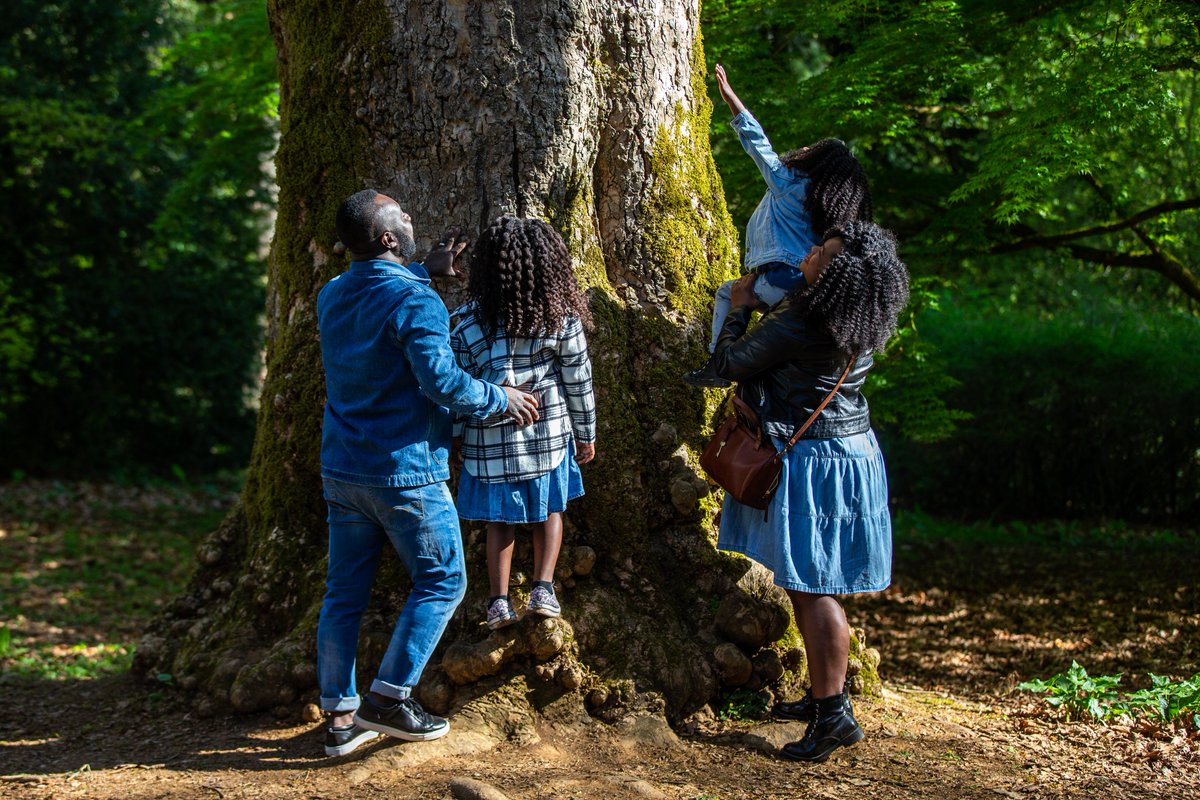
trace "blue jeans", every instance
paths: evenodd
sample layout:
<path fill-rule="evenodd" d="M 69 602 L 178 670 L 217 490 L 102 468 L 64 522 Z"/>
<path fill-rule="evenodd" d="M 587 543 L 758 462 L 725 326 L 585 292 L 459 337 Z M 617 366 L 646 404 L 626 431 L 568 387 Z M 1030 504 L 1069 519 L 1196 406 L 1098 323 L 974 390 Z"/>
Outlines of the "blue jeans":
<path fill-rule="evenodd" d="M 734 279 L 721 284 L 715 294 L 715 298 L 709 352 L 715 352 L 716 344 L 732 306 L 731 291 Z M 772 284 L 766 273 L 760 275 L 756 281 L 753 290 L 756 297 L 768 306 L 774 306 L 786 296 L 788 289 L 780 288 Z"/>
<path fill-rule="evenodd" d="M 322 709 L 340 713 L 356 710 L 360 704 L 355 682 L 356 649 L 361 619 L 367 605 L 385 541 L 392 543 L 413 583 L 370 691 L 397 699 L 408 698 L 467 588 L 458 515 L 445 481 L 413 487 L 369 487 L 323 477 L 329 527 L 329 553 L 326 589 L 317 631 L 318 667 Z"/>

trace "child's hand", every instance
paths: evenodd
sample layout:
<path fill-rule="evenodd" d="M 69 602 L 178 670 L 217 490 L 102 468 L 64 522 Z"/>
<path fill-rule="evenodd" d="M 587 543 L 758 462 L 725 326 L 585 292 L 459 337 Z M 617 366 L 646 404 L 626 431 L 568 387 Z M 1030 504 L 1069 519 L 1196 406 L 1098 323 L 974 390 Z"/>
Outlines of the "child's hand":
<path fill-rule="evenodd" d="M 760 304 L 760 300 L 754 293 L 753 289 L 759 273 L 748 273 L 735 281 L 731 288 L 731 303 L 732 307 L 747 306 L 754 308 Z"/>
<path fill-rule="evenodd" d="M 432 277 L 455 277 L 460 279 L 464 277 L 454 270 L 454 261 L 469 244 L 469 240 L 459 228 L 450 228 L 428 253 L 424 262 L 426 269 Z"/>
<path fill-rule="evenodd" d="M 593 460 L 595 456 L 595 443 L 587 443 L 575 442 L 575 459 L 578 464 L 584 464 Z"/>
<path fill-rule="evenodd" d="M 718 64 L 715 69 L 715 73 L 717 85 L 722 98 L 728 105 L 732 114 L 736 116 L 744 111 L 745 107 L 731 87 L 723 65 Z"/>

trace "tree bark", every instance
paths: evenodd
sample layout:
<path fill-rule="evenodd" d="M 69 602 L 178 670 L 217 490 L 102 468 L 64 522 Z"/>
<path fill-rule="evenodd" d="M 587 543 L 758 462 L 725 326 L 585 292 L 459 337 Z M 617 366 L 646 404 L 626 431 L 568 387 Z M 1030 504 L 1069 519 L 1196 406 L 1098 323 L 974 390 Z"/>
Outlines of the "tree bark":
<path fill-rule="evenodd" d="M 450 225 L 476 233 L 499 213 L 542 217 L 564 233 L 590 296 L 597 329 L 590 335 L 599 411 L 598 459 L 584 470 L 587 495 L 570 507 L 559 577 L 565 622 L 523 623 L 509 634 L 488 636 L 479 624 L 487 585 L 481 531 L 464 528 L 472 588 L 419 688 L 426 704 L 443 713 L 511 678 L 582 696 L 600 716 L 648 700 L 677 720 L 731 688 L 794 690 L 803 679 L 803 657 L 782 596 L 747 560 L 715 550 L 712 518 L 718 506 L 695 461 L 721 396 L 690 389 L 678 377 L 704 357 L 709 300 L 718 283 L 737 274 L 736 241 L 707 143 L 709 115 L 696 0 L 508 0 L 493 3 L 447 2 L 271 0 L 270 11 L 280 66 L 282 135 L 277 161 L 279 208 L 268 286 L 268 366 L 254 452 L 240 505 L 200 549 L 198 572 L 189 590 L 156 622 L 139 647 L 136 669 L 170 673 L 197 697 L 198 710 L 252 710 L 289 704 L 315 690 L 315 623 L 323 591 L 327 531 L 319 477 L 319 437 L 324 394 L 315 311 L 317 290 L 347 265 L 333 254 L 335 209 L 348 194 L 367 186 L 393 196 L 411 214 L 421 252 Z M 360 644 L 360 678 L 372 675 L 409 584 L 394 558 L 380 573 Z M 878 656 L 855 639 L 858 685 L 873 688 Z M 513 571 L 530 566 L 520 546 Z"/>

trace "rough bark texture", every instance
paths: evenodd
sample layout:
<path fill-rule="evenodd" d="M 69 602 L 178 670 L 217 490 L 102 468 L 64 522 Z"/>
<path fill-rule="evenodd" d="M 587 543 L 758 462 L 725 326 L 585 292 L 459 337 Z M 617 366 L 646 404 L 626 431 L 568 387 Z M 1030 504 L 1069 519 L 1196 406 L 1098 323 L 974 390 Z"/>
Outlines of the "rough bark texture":
<path fill-rule="evenodd" d="M 708 146 L 708 114 L 696 0 L 510 0 L 496 3 L 446 2 L 271 0 L 270 13 L 279 53 L 283 132 L 277 161 L 280 199 L 270 278 L 268 368 L 253 458 L 240 506 L 200 549 L 198 577 L 143 640 L 136 667 L 170 673 L 196 694 L 199 711 L 229 704 L 242 711 L 290 704 L 315 689 L 315 623 L 322 593 L 326 535 L 318 462 L 323 390 L 315 312 L 316 291 L 346 264 L 333 254 L 335 207 L 349 193 L 370 186 L 395 197 L 412 216 L 422 250 L 451 224 L 475 233 L 501 213 L 547 218 L 565 234 L 590 295 L 597 326 L 591 336 L 600 418 L 597 461 L 585 469 L 586 497 L 571 506 L 558 577 L 566 621 L 522 625 L 489 637 L 479 624 L 487 584 L 481 531 L 464 529 L 472 588 L 419 689 L 427 706 L 444 712 L 516 680 L 541 684 L 539 708 L 565 693 L 584 698 L 591 713 L 614 717 L 633 705 L 662 709 L 677 720 L 732 688 L 794 690 L 803 680 L 804 660 L 781 594 L 747 560 L 715 551 L 712 518 L 718 504 L 694 463 L 719 395 L 689 389 L 677 377 L 702 358 L 711 294 L 720 281 L 737 273 L 734 236 Z M 361 636 L 360 675 L 370 677 L 409 584 L 394 558 L 382 569 Z M 855 642 L 859 686 L 874 687 L 878 655 Z M 528 547 L 519 547 L 514 572 L 530 566 Z"/>

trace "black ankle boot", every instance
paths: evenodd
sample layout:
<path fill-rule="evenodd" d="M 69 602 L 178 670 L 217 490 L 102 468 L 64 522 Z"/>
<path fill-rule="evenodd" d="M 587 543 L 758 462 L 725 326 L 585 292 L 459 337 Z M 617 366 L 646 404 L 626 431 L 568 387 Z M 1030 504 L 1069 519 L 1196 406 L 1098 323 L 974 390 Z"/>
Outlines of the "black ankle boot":
<path fill-rule="evenodd" d="M 781 749 L 779 755 L 784 759 L 808 762 L 823 762 L 836 748 L 853 745 L 866 736 L 854 717 L 847 692 L 829 697 L 813 699 L 814 719 L 809 723 L 803 739 L 786 744 Z"/>
<path fill-rule="evenodd" d="M 799 700 L 793 701 L 783 701 L 775 703 L 772 709 L 772 715 L 779 719 L 810 722 L 814 719 L 814 703 L 811 689 Z"/>

